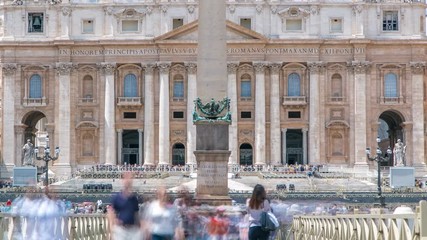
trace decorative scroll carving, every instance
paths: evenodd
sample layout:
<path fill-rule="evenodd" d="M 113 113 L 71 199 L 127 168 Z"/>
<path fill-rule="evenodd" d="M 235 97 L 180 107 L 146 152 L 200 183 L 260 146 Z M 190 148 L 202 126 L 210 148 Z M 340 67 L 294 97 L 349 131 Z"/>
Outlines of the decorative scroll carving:
<path fill-rule="evenodd" d="M 351 66 L 353 69 L 354 73 L 359 74 L 363 74 L 367 72 L 371 66 L 371 63 L 367 61 L 353 61 L 351 62 Z"/>
<path fill-rule="evenodd" d="M 314 5 L 310 7 L 310 11 L 312 15 L 315 15 L 320 13 L 320 6 L 314 6 Z"/>
<path fill-rule="evenodd" d="M 166 63 L 162 62 L 164 63 L 158 63 L 158 66 L 161 74 L 165 74 L 169 73 L 171 65 L 170 63 Z"/>
<path fill-rule="evenodd" d="M 147 15 L 150 15 L 152 13 L 153 9 L 153 7 L 152 6 L 148 6 L 147 5 L 146 10 Z"/>
<path fill-rule="evenodd" d="M 73 10 L 69 7 L 65 7 L 61 8 L 61 9 L 63 16 L 70 16 L 72 11 Z"/>
<path fill-rule="evenodd" d="M 282 64 L 280 63 L 271 63 L 269 66 L 272 74 L 279 74 L 280 68 L 281 70 Z"/>
<path fill-rule="evenodd" d="M 271 5 L 270 8 L 272 14 L 276 14 L 278 9 L 277 5 Z"/>
<path fill-rule="evenodd" d="M 2 64 L 2 68 L 3 74 L 7 76 L 11 76 L 15 74 L 17 68 L 17 64 L 13 63 L 4 63 L 6 64 Z"/>
<path fill-rule="evenodd" d="M 110 75 L 114 74 L 115 69 L 116 67 L 116 63 L 102 63 L 101 62 L 100 67 L 102 70 L 106 75 Z"/>
<path fill-rule="evenodd" d="M 187 70 L 188 74 L 196 74 L 197 70 L 197 63 L 193 62 L 188 62 L 184 64 L 186 65 L 185 66 Z"/>
<path fill-rule="evenodd" d="M 232 15 L 235 11 L 236 9 L 236 6 L 232 4 L 228 6 L 229 11 Z"/>
<path fill-rule="evenodd" d="M 286 8 L 279 12 L 279 15 L 283 18 L 298 18 L 303 17 L 305 18 L 309 16 L 311 12 L 308 10 L 302 8 L 296 7 L 293 6 L 293 7 Z"/>
<path fill-rule="evenodd" d="M 165 13 L 163 14 L 167 13 L 168 9 L 168 6 L 166 5 L 160 5 L 160 7 L 159 7 L 161 12 Z"/>
<path fill-rule="evenodd" d="M 320 61 L 315 61 L 317 62 L 308 62 L 308 65 L 310 73 L 318 74 L 322 72 L 325 66 L 325 64 L 324 63 Z"/>
<path fill-rule="evenodd" d="M 410 62 L 410 66 L 413 74 L 423 74 L 426 66 L 426 62 Z"/>
<path fill-rule="evenodd" d="M 257 4 L 256 6 L 256 10 L 259 15 L 261 13 L 263 9 L 263 5 L 261 4 Z"/>
<path fill-rule="evenodd" d="M 190 14 L 194 13 L 196 6 L 192 4 L 193 5 L 189 5 L 188 4 L 187 9 Z"/>
<path fill-rule="evenodd" d="M 56 70 L 58 75 L 68 75 L 72 72 L 71 71 L 74 67 L 72 63 L 56 63 Z"/>
<path fill-rule="evenodd" d="M 146 74 L 153 74 L 154 70 L 154 69 L 156 66 L 156 64 L 152 64 L 148 63 L 144 65 L 143 66 L 144 70 Z"/>
<path fill-rule="evenodd" d="M 256 73 L 264 73 L 265 71 L 265 69 L 267 65 L 265 62 L 255 62 L 254 64 L 254 68 Z"/>
<path fill-rule="evenodd" d="M 193 114 L 193 123 L 200 122 L 207 122 L 211 123 L 216 122 L 222 122 L 231 123 L 230 101 L 229 97 L 219 101 L 216 101 L 212 98 L 210 102 L 203 104 L 200 98 L 197 98 L 194 102 L 195 104 Z"/>
<path fill-rule="evenodd" d="M 104 10 L 107 15 L 112 15 L 114 11 L 112 7 L 105 7 Z"/>
<path fill-rule="evenodd" d="M 353 15 L 359 14 L 361 13 L 363 9 L 363 5 L 359 5 L 361 4 L 357 5 L 353 5 L 352 8 Z"/>
<path fill-rule="evenodd" d="M 143 11 L 139 11 L 135 9 L 131 8 L 126 8 L 128 9 L 123 9 L 117 12 L 113 14 L 118 18 L 123 19 L 135 19 L 142 18 L 146 13 Z"/>
<path fill-rule="evenodd" d="M 23 0 L 13 0 L 12 5 L 16 6 L 20 6 L 23 5 Z"/>
<path fill-rule="evenodd" d="M 62 0 L 49 0 L 49 4 L 54 5 L 62 3 Z"/>
<path fill-rule="evenodd" d="M 227 64 L 227 68 L 228 74 L 234 74 L 236 73 L 239 66 L 240 65 L 236 62 L 232 62 Z"/>

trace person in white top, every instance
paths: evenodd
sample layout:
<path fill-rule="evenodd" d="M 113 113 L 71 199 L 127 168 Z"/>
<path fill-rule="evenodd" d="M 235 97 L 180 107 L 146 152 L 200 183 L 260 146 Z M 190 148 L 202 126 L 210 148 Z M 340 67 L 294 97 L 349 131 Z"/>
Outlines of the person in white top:
<path fill-rule="evenodd" d="M 254 188 L 252 195 L 247 204 L 247 206 L 249 217 L 249 235 L 248 233 L 249 240 L 268 240 L 270 232 L 262 230 L 260 220 L 262 211 L 272 211 L 268 200 L 267 199 L 265 188 L 261 184 L 257 184 Z"/>

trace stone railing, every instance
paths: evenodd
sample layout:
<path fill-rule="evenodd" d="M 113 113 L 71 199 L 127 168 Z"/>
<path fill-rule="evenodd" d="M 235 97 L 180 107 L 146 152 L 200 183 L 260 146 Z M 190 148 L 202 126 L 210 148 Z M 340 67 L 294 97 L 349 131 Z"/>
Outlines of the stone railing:
<path fill-rule="evenodd" d="M 109 232 L 109 224 L 106 216 L 102 214 L 78 215 L 74 214 L 63 217 L 47 219 L 28 218 L 22 217 L 17 217 L 4 213 L 0 213 L 0 240 L 19 239 L 29 239 L 30 229 L 28 222 L 33 222 L 32 229 L 35 231 L 45 232 L 42 234 L 48 234 L 53 239 L 73 240 L 76 239 L 110 239 Z M 56 228 L 51 228 L 49 232 L 42 228 L 47 225 L 56 226 Z M 41 234 L 36 234 L 36 236 L 41 236 Z M 47 224 L 46 221 L 50 221 Z"/>
<path fill-rule="evenodd" d="M 427 201 L 421 201 L 415 213 L 399 214 L 361 214 L 347 215 L 325 216 L 295 216 L 293 220 L 291 228 L 285 233 L 280 233 L 284 236 L 288 234 L 290 238 L 285 239 L 321 239 L 326 240 L 331 239 L 352 239 L 367 240 L 388 239 L 405 240 L 410 239 L 423 240 L 427 239 Z"/>

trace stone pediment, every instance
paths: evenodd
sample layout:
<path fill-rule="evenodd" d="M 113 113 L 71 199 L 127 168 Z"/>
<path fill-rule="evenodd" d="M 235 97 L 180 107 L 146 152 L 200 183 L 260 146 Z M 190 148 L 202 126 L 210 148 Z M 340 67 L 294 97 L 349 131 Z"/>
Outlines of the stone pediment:
<path fill-rule="evenodd" d="M 198 22 L 197 20 L 182 26 L 162 35 L 154 39 L 157 42 L 180 41 L 184 41 L 197 42 L 198 38 Z M 254 31 L 241 26 L 237 24 L 227 20 L 226 23 L 227 37 L 227 41 L 231 42 L 236 41 L 248 41 L 263 42 L 267 41 L 267 38 L 261 34 Z"/>

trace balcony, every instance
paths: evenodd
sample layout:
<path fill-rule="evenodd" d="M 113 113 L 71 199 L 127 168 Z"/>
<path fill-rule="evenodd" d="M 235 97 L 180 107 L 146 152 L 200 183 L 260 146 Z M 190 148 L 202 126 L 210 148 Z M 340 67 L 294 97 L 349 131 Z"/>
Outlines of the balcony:
<path fill-rule="evenodd" d="M 88 105 L 95 104 L 97 103 L 96 99 L 95 99 L 92 97 L 86 97 L 82 98 L 79 98 L 78 101 L 79 105 Z"/>
<path fill-rule="evenodd" d="M 305 107 L 307 104 L 307 97 L 305 96 L 284 96 L 283 99 L 283 106 L 285 106 L 293 108 L 298 108 Z"/>
<path fill-rule="evenodd" d="M 403 97 L 381 97 L 379 101 L 380 101 L 380 104 L 391 105 L 404 104 L 405 102 L 405 98 Z"/>
<path fill-rule="evenodd" d="M 24 98 L 22 104 L 23 106 L 27 107 L 31 107 L 46 106 L 47 104 L 47 100 L 44 96 L 43 98 Z"/>
<path fill-rule="evenodd" d="M 138 107 L 142 106 L 142 104 L 141 97 L 118 97 L 117 100 L 117 105 L 120 107 Z"/>

